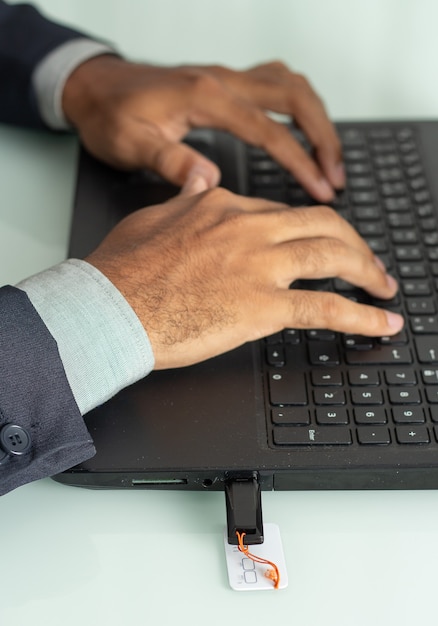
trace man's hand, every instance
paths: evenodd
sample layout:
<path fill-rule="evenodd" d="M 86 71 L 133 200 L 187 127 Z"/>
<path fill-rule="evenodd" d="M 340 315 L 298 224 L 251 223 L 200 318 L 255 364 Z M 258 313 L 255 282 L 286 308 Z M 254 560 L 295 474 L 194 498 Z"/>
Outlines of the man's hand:
<path fill-rule="evenodd" d="M 183 194 L 162 205 L 143 209 L 132 214 L 119 223 L 87 261 L 107 276 L 125 297 L 140 319 L 150 338 L 155 356 L 157 369 L 185 366 L 225 352 L 244 343 L 287 328 L 328 328 L 338 331 L 378 336 L 396 334 L 404 323 L 398 314 L 353 302 L 336 294 L 289 289 L 289 285 L 298 278 L 313 279 L 337 276 L 363 288 L 378 298 L 391 298 L 397 291 L 396 281 L 387 275 L 368 247 L 351 226 L 327 206 L 296 209 L 263 200 L 243 198 L 220 188 L 190 195 L 204 186 L 203 179 L 195 177 L 186 187 Z"/>
<path fill-rule="evenodd" d="M 70 75 L 63 93 L 63 107 L 66 117 L 77 129 L 83 143 L 95 156 L 117 167 L 126 168 L 146 167 L 155 171 L 174 184 L 183 185 L 190 175 L 198 172 L 211 188 L 219 183 L 220 173 L 213 163 L 180 141 L 190 129 L 196 127 L 209 127 L 227 130 L 249 143 L 263 148 L 284 167 L 320 202 L 329 202 L 333 197 L 334 189 L 343 187 L 345 182 L 340 143 L 321 101 L 306 79 L 278 62 L 261 65 L 246 71 L 236 71 L 218 66 L 165 68 L 131 63 L 110 55 L 103 55 L 83 63 Z M 303 131 L 313 147 L 315 159 L 311 158 L 293 138 L 286 128 L 266 115 L 267 110 L 290 116 Z"/>

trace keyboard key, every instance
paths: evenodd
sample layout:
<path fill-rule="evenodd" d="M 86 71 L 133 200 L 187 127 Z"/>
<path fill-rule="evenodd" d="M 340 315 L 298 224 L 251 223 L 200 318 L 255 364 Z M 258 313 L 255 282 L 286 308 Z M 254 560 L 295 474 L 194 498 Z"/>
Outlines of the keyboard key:
<path fill-rule="evenodd" d="M 364 369 L 358 369 L 350 370 L 348 374 L 348 378 L 351 385 L 358 386 L 375 386 L 379 385 L 380 379 L 378 370 L 370 368 Z"/>
<path fill-rule="evenodd" d="M 322 405 L 343 405 L 346 403 L 346 399 L 344 390 L 339 388 L 326 388 L 324 389 L 315 389 L 313 393 L 314 399 L 315 404 Z"/>
<path fill-rule="evenodd" d="M 332 331 L 324 329 L 322 330 L 318 329 L 306 330 L 306 336 L 310 339 L 320 341 L 334 341 L 336 338 L 336 333 Z"/>
<path fill-rule="evenodd" d="M 282 370 L 278 372 L 274 370 L 269 373 L 268 379 L 271 404 L 276 405 L 306 405 L 308 401 L 307 393 L 304 374 L 298 371 L 286 371 Z"/>
<path fill-rule="evenodd" d="M 337 370 L 331 371 L 323 369 L 325 370 L 312 370 L 311 377 L 313 385 L 318 386 L 333 386 L 331 385 L 342 386 L 342 376 L 341 372 Z"/>
<path fill-rule="evenodd" d="M 388 428 L 383 426 L 362 426 L 357 429 L 357 435 L 359 443 L 363 445 L 389 445 L 391 441 L 390 433 Z"/>
<path fill-rule="evenodd" d="M 417 316 L 410 319 L 411 328 L 413 332 L 417 334 L 428 334 L 426 333 L 434 334 L 438 334 L 438 316 Z"/>
<path fill-rule="evenodd" d="M 282 335 L 284 342 L 290 345 L 295 345 L 299 344 L 301 340 L 300 331 L 295 329 L 285 329 L 282 334 Z"/>
<path fill-rule="evenodd" d="M 358 206 L 354 207 L 354 215 L 357 220 L 381 220 L 382 214 L 379 205 L 372 205 L 370 206 Z"/>
<path fill-rule="evenodd" d="M 302 446 L 325 445 L 350 445 L 352 442 L 352 437 L 349 428 L 338 426 L 318 426 L 313 428 L 303 427 L 280 427 L 274 428 L 274 443 L 278 445 Z"/>
<path fill-rule="evenodd" d="M 310 363 L 313 365 L 325 365 L 330 366 L 339 365 L 340 361 L 340 357 L 338 349 L 335 343 L 320 341 L 309 342 L 308 348 Z"/>
<path fill-rule="evenodd" d="M 403 278 L 419 278 L 426 277 L 427 275 L 426 265 L 423 263 L 404 263 L 398 265 L 398 269 L 399 275 Z"/>
<path fill-rule="evenodd" d="M 300 407 L 283 407 L 281 408 L 275 408 L 271 410 L 271 419 L 274 424 L 288 424 L 303 425 L 310 424 L 310 413 L 308 409 Z"/>
<path fill-rule="evenodd" d="M 251 172 L 254 175 L 262 173 L 271 172 L 278 174 L 280 170 L 279 166 L 276 162 L 271 159 L 267 158 L 263 158 L 256 160 L 252 161 L 250 166 Z"/>
<path fill-rule="evenodd" d="M 419 404 L 421 401 L 419 390 L 416 388 L 408 388 L 405 387 L 401 388 L 393 388 L 389 389 L 389 399 L 392 404 Z"/>
<path fill-rule="evenodd" d="M 434 207 L 431 203 L 427 202 L 429 203 L 423 203 L 415 206 L 415 211 L 420 218 L 424 218 L 428 217 L 435 216 L 435 211 Z"/>
<path fill-rule="evenodd" d="M 357 190 L 374 188 L 375 184 L 373 178 L 368 176 L 351 176 L 348 180 L 348 184 L 349 188 Z"/>
<path fill-rule="evenodd" d="M 382 424 L 387 423 L 387 417 L 385 409 L 380 407 L 358 407 L 354 409 L 354 419 L 357 424 Z"/>
<path fill-rule="evenodd" d="M 395 256 L 397 261 L 423 261 L 423 256 L 422 249 L 418 246 L 398 246 L 395 250 Z"/>
<path fill-rule="evenodd" d="M 429 403 L 433 404 L 437 404 L 438 402 L 438 386 L 427 386 L 425 392 L 426 390 L 426 398 Z"/>
<path fill-rule="evenodd" d="M 418 357 L 420 362 L 425 363 L 438 363 L 438 337 L 435 335 L 430 336 L 424 335 L 416 336 L 414 340 Z"/>
<path fill-rule="evenodd" d="M 403 228 L 410 227 L 414 226 L 415 222 L 414 216 L 409 213 L 389 213 L 387 216 L 388 223 L 391 228 Z"/>
<path fill-rule="evenodd" d="M 268 345 L 266 348 L 266 357 L 268 365 L 276 367 L 283 367 L 285 364 L 285 354 L 284 350 L 282 346 Z"/>
<path fill-rule="evenodd" d="M 428 385 L 433 384 L 438 384 L 438 370 L 436 369 L 425 369 L 423 370 L 422 371 L 422 378 L 424 383 Z"/>
<path fill-rule="evenodd" d="M 429 217 L 420 220 L 420 226 L 421 230 L 426 232 L 435 231 L 438 229 L 438 222 L 436 218 L 437 217 Z"/>
<path fill-rule="evenodd" d="M 283 179 L 282 175 L 275 172 L 268 172 L 256 174 L 252 176 L 252 182 L 256 188 L 263 188 L 267 187 L 277 189 L 283 185 Z"/>
<path fill-rule="evenodd" d="M 377 171 L 376 174 L 377 179 L 381 182 L 391 182 L 403 180 L 403 170 L 397 166 L 392 168 L 383 168 Z"/>
<path fill-rule="evenodd" d="M 353 175 L 365 175 L 369 173 L 371 168 L 368 162 L 361 161 L 353 162 L 346 163 L 346 168 L 347 172 L 350 176 Z"/>
<path fill-rule="evenodd" d="M 380 236 L 385 234 L 385 229 L 384 224 L 378 221 L 358 221 L 356 228 L 359 233 L 363 237 L 376 236 Z"/>
<path fill-rule="evenodd" d="M 399 229 L 393 231 L 391 234 L 391 239 L 395 245 L 404 244 L 413 244 L 417 243 L 419 239 L 417 234 L 415 230 Z"/>
<path fill-rule="evenodd" d="M 426 426 L 411 425 L 409 426 L 398 426 L 396 429 L 396 433 L 397 441 L 401 444 L 426 444 L 430 442 L 429 432 Z"/>
<path fill-rule="evenodd" d="M 268 344 L 277 344 L 282 343 L 283 338 L 281 332 L 279 332 L 272 335 L 265 337 L 265 342 Z"/>
<path fill-rule="evenodd" d="M 373 348 L 374 344 L 374 339 L 360 335 L 345 335 L 343 339 L 344 345 L 347 349 L 352 350 L 369 350 Z"/>
<path fill-rule="evenodd" d="M 346 354 L 346 360 L 349 365 L 361 365 L 368 364 L 372 365 L 383 364 L 408 364 L 412 363 L 412 357 L 409 347 L 377 346 L 369 351 L 348 351 Z"/>
<path fill-rule="evenodd" d="M 351 194 L 351 198 L 352 202 L 356 205 L 366 205 L 375 204 L 377 200 L 377 194 L 373 191 L 358 191 Z"/>
<path fill-rule="evenodd" d="M 377 168 L 386 167 L 398 166 L 400 162 L 399 158 L 397 154 L 392 153 L 390 154 L 375 155 L 374 159 L 374 163 Z"/>
<path fill-rule="evenodd" d="M 436 308 L 434 300 L 431 298 L 420 298 L 416 299 L 408 298 L 406 302 L 408 313 L 413 315 L 422 314 L 432 314 L 436 313 Z"/>
<path fill-rule="evenodd" d="M 389 212 L 408 211 L 411 209 L 411 200 L 407 197 L 389 197 L 383 199 L 383 205 L 385 210 Z"/>
<path fill-rule="evenodd" d="M 383 404 L 383 395 L 381 389 L 368 388 L 364 389 L 351 389 L 351 396 L 353 404 L 358 405 L 379 405 Z"/>
<path fill-rule="evenodd" d="M 376 254 L 384 253 L 388 251 L 388 244 L 386 238 L 382 237 L 369 238 L 365 237 L 368 244 L 372 251 Z"/>
<path fill-rule="evenodd" d="M 408 408 L 402 407 L 396 407 L 392 409 L 392 413 L 394 422 L 399 423 L 425 423 L 425 417 L 424 410 L 420 407 L 412 407 Z"/>
<path fill-rule="evenodd" d="M 405 183 L 401 181 L 395 182 L 388 182 L 381 184 L 380 188 L 381 190 L 381 194 L 386 197 L 405 196 L 407 192 L 407 189 Z"/>
<path fill-rule="evenodd" d="M 332 407 L 328 409 L 322 408 L 316 408 L 316 420 L 318 424 L 326 425 L 331 424 L 341 425 L 343 424 L 345 425 L 349 423 L 348 414 L 345 408 Z"/>
<path fill-rule="evenodd" d="M 385 379 L 388 385 L 415 385 L 417 382 L 415 371 L 411 369 L 393 369 L 385 371 Z"/>
<path fill-rule="evenodd" d="M 383 345 L 403 345 L 408 343 L 408 337 L 406 332 L 404 329 L 395 335 L 379 337 L 378 342 Z"/>
<path fill-rule="evenodd" d="M 430 233 L 424 233 L 423 236 L 423 241 L 425 245 L 430 246 L 437 246 L 438 244 L 438 234 L 437 232 L 434 232 Z"/>
<path fill-rule="evenodd" d="M 366 150 L 360 149 L 346 149 L 345 151 L 344 149 L 343 157 L 346 162 L 353 161 L 366 161 L 368 156 Z"/>

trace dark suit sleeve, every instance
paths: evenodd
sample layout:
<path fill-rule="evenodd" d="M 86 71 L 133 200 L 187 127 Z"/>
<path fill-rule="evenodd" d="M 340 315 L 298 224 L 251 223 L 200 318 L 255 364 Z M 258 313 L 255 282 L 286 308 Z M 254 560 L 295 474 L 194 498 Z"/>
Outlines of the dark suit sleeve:
<path fill-rule="evenodd" d="M 13 287 L 2 287 L 0 291 L 0 495 L 31 481 L 56 474 L 93 456 L 95 450 L 66 378 L 56 343 L 31 303 L 25 292 Z M 15 454 L 21 451 L 20 446 L 27 435 L 29 439 L 29 450 L 23 454 Z M 12 425 L 17 426 L 19 433 L 24 433 L 14 450 L 14 431 Z"/>
<path fill-rule="evenodd" d="M 73 39 L 84 37 L 84 34 L 45 19 L 35 8 L 27 4 L 15 5 L 10 5 L 0 0 L 0 83 L 1 87 L 0 108 L 0 122 L 32 127 L 43 127 L 44 125 L 39 115 L 32 88 L 31 77 L 36 66 L 46 55 L 60 45 Z"/>

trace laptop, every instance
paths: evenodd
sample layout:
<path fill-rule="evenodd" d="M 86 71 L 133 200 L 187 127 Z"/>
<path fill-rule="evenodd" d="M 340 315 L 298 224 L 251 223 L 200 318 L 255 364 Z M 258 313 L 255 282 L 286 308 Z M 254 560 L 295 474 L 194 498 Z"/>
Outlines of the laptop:
<path fill-rule="evenodd" d="M 88 414 L 85 419 L 98 453 L 93 458 L 55 477 L 60 483 L 91 488 L 222 490 L 230 479 L 255 475 L 262 490 L 345 489 L 411 489 L 438 488 L 438 121 L 380 121 L 339 123 L 337 127 L 343 144 L 348 184 L 332 206 L 354 225 L 400 283 L 400 292 L 392 302 L 376 302 L 367 294 L 340 280 L 296 282 L 292 288 L 325 289 L 401 312 L 406 320 L 405 329 L 395 337 L 370 338 L 334 333 L 325 329 L 297 330 L 292 328 L 188 368 L 154 372 Z M 149 172 L 119 172 L 101 164 L 81 149 L 69 255 L 82 258 L 97 246 L 109 230 L 130 211 L 171 198 L 178 190 Z M 226 133 L 199 129 L 186 138 L 189 143 L 218 163 L 222 171 L 222 185 L 235 192 L 286 202 L 295 207 L 314 203 L 304 190 L 262 150 L 248 146 Z M 297 137 L 305 146 L 305 139 L 297 131 Z"/>

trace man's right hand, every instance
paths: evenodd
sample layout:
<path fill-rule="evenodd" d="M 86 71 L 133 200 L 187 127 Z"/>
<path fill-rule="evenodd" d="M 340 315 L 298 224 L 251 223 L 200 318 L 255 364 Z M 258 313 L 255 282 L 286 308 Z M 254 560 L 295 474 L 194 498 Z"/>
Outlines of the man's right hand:
<path fill-rule="evenodd" d="M 396 334 L 404 324 L 402 318 L 395 313 L 353 302 L 334 293 L 289 289 L 294 280 L 339 277 L 364 289 L 376 297 L 384 299 L 394 297 L 398 287 L 353 228 L 327 206 L 294 208 L 260 199 L 247 199 L 220 188 L 204 191 L 205 183 L 200 177 L 187 184 L 182 194 L 164 204 L 139 210 L 120 222 L 97 249 L 86 260 L 108 277 L 131 305 L 145 328 L 152 344 L 157 369 L 180 367 L 204 360 L 232 349 L 248 341 L 255 340 L 286 328 L 328 328 L 337 331 L 375 336 Z"/>

